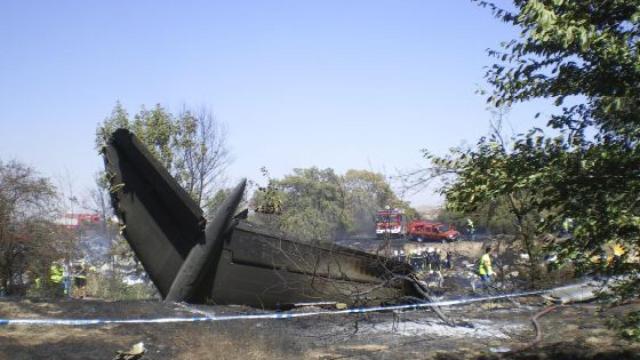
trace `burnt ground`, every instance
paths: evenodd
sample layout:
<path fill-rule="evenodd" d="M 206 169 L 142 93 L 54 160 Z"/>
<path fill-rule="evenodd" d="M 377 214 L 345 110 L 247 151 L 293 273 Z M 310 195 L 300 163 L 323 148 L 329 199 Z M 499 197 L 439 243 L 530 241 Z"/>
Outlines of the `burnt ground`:
<path fill-rule="evenodd" d="M 147 352 L 142 359 L 439 359 L 640 359 L 640 344 L 633 344 L 619 338 L 606 325 L 611 318 L 625 316 L 629 311 L 640 310 L 640 303 L 605 309 L 593 303 L 560 307 L 539 319 L 543 332 L 543 341 L 536 347 L 519 351 L 534 339 L 536 334 L 529 318 L 548 306 L 541 297 L 519 299 L 520 308 L 509 302 L 481 303 L 445 308 L 446 315 L 464 325 L 452 327 L 445 325 L 429 310 L 394 313 L 357 314 L 271 320 L 244 320 L 192 323 L 96 325 L 79 327 L 69 326 L 0 326 L 0 359 L 112 359 L 117 351 L 127 350 L 135 343 L 144 342 Z M 68 300 L 0 299 L 0 318 L 52 318 L 75 319 L 115 318 L 124 319 L 201 316 L 201 312 L 218 315 L 261 312 L 259 310 L 238 306 L 202 306 L 187 308 L 183 306 L 153 300 L 145 301 L 113 302 L 101 300 Z M 424 244 L 447 247 L 464 257 L 473 257 L 482 244 L 461 242 L 450 244 Z M 351 246 L 371 250 L 379 246 L 379 240 L 361 239 L 350 242 Z M 406 244 L 395 239 L 392 243 L 394 249 L 422 244 Z M 293 311 L 321 310 L 316 308 L 301 308 Z"/>
<path fill-rule="evenodd" d="M 543 307 L 538 298 L 529 298 L 528 304 L 517 308 L 511 303 L 489 303 L 450 308 L 446 312 L 454 319 L 467 321 L 468 325 L 452 327 L 444 325 L 429 311 L 330 316 L 280 320 L 245 320 L 199 323 L 95 325 L 81 327 L 65 326 L 0 326 L 0 357 L 4 359 L 112 359 L 117 350 L 125 350 L 141 340 L 147 349 L 144 359 L 387 359 L 492 359 L 505 358 L 528 359 L 617 359 L 640 358 L 640 345 L 623 341 L 606 328 L 606 320 L 613 316 L 623 316 L 627 311 L 640 309 L 640 305 L 629 305 L 600 312 L 598 306 L 588 304 L 561 307 L 540 319 L 544 337 L 539 347 L 521 352 L 507 353 L 503 351 L 519 349 L 536 337 L 529 318 Z M 180 316 L 194 316 L 194 312 L 181 306 L 157 301 L 110 302 L 98 300 L 66 300 L 55 302 L 40 302 L 33 300 L 0 301 L 0 318 L 146 318 Z M 219 315 L 257 311 L 248 308 L 229 306 L 198 306 L 200 310 Z"/>
<path fill-rule="evenodd" d="M 429 248 L 440 249 L 444 253 L 451 251 L 456 258 L 472 258 L 481 254 L 483 242 L 479 241 L 459 241 L 444 243 L 432 241 L 419 242 L 413 241 L 408 241 L 400 238 L 376 239 L 375 237 L 361 236 L 351 238 L 337 241 L 337 244 L 373 253 L 379 252 L 381 254 L 386 254 L 391 255 L 394 250 L 404 250 L 407 254 L 410 250 L 419 248 L 426 251 Z M 388 244 L 388 250 L 383 246 Z"/>

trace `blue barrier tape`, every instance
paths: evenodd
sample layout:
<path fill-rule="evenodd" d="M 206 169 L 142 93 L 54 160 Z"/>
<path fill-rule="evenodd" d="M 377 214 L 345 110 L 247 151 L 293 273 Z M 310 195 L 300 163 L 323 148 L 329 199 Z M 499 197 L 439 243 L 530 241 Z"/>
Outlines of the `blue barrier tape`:
<path fill-rule="evenodd" d="M 450 306 L 467 304 L 479 302 L 537 295 L 541 295 L 549 292 L 552 290 L 543 290 L 539 291 L 533 291 L 500 295 L 452 300 L 448 300 L 429 303 L 410 304 L 386 306 L 364 307 L 332 311 L 302 312 L 283 312 L 254 314 L 216 315 L 197 317 L 175 317 L 148 319 L 57 319 L 53 318 L 45 319 L 0 319 L 0 326 L 19 325 L 36 325 L 49 326 L 53 325 L 74 326 L 102 325 L 107 324 L 146 324 L 169 323 L 204 322 L 242 320 L 285 319 L 330 315 L 358 314 L 387 311 L 412 310 L 438 306 Z"/>

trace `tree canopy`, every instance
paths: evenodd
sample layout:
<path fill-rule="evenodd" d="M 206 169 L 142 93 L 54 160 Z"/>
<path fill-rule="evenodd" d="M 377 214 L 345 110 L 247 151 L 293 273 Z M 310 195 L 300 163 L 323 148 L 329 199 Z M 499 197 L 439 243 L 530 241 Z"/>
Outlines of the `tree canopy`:
<path fill-rule="evenodd" d="M 293 173 L 285 176 L 281 179 L 271 179 L 269 185 L 256 193 L 252 202 L 257 209 L 278 213 L 275 217 L 276 226 L 285 233 L 302 239 L 331 240 L 344 236 L 362 233 L 372 233 L 374 229 L 373 219 L 376 211 L 388 206 L 404 209 L 407 214 L 414 217 L 418 214 L 405 202 L 398 198 L 383 175 L 365 170 L 349 170 L 343 175 L 336 174 L 332 168 L 320 169 L 314 167 L 303 169 L 294 169 Z"/>
<path fill-rule="evenodd" d="M 72 250 L 72 237 L 61 227 L 54 224 L 58 195 L 55 188 L 47 178 L 38 176 L 34 169 L 22 163 L 14 161 L 4 163 L 0 161 L 0 286 L 5 293 L 12 294 L 24 294 L 28 280 L 33 283 L 36 278 L 48 279 L 47 273 L 51 262 L 69 255 Z"/>
<path fill-rule="evenodd" d="M 146 145 L 149 150 L 167 169 L 196 202 L 201 207 L 206 207 L 220 187 L 225 175 L 225 171 L 231 160 L 231 156 L 226 140 L 226 131 L 224 125 L 215 119 L 211 112 L 205 109 L 197 110 L 185 109 L 175 116 L 159 104 L 149 111 L 144 106 L 134 116 L 132 120 L 119 101 L 114 107 L 110 116 L 105 119 L 98 127 L 96 141 L 97 147 L 102 147 L 105 141 L 112 132 L 119 128 L 125 128 L 130 130 Z"/>
<path fill-rule="evenodd" d="M 467 149 L 458 149 L 443 157 L 427 154 L 440 173 L 455 174 L 443 189 L 449 208 L 470 213 L 486 202 L 500 198 L 506 198 L 515 217 L 521 220 L 535 213 L 537 217 L 533 228 L 521 232 L 521 236 L 537 236 L 556 232 L 570 221 L 571 240 L 556 243 L 552 246 L 562 258 L 589 270 L 590 258 L 601 253 L 605 244 L 614 242 L 627 248 L 626 257 L 637 253 L 640 247 L 640 147 L 640 60 L 638 52 L 640 41 L 640 2 L 627 0 L 589 1 L 537 0 L 522 1 L 515 0 L 512 9 L 503 9 L 490 2 L 478 1 L 480 5 L 491 9 L 496 17 L 520 29 L 521 37 L 502 43 L 500 50 L 489 50 L 489 54 L 495 61 L 485 75 L 492 88 L 487 101 L 494 106 L 509 106 L 536 99 L 550 99 L 557 110 L 547 118 L 548 135 L 543 129 L 533 128 L 525 134 L 515 135 L 508 147 L 496 134 L 480 139 L 476 145 Z M 640 288 L 637 276 L 632 276 L 630 282 L 617 294 L 636 297 Z M 626 267 L 608 268 L 611 273 L 621 272 L 637 274 L 640 269 L 638 262 L 626 262 Z"/>

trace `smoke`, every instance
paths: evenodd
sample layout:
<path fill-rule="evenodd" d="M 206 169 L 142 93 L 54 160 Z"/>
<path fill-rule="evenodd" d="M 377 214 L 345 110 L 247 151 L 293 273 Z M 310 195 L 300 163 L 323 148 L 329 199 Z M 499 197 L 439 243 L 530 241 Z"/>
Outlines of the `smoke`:
<path fill-rule="evenodd" d="M 80 226 L 79 232 L 78 245 L 77 247 L 80 257 L 86 260 L 90 263 L 102 263 L 108 261 L 112 244 L 111 237 L 104 233 L 101 224 L 89 224 L 91 225 Z"/>

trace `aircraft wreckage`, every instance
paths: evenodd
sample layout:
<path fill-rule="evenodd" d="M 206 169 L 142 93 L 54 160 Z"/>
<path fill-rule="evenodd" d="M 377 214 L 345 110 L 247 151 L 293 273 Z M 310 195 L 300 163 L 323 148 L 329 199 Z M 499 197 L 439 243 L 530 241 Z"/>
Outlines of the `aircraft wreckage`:
<path fill-rule="evenodd" d="M 410 280 L 411 269 L 409 265 L 396 260 L 336 245 L 317 245 L 284 237 L 277 233 L 245 220 L 246 210 L 237 215 L 237 211 L 245 190 L 246 180 L 242 180 L 221 205 L 214 218 L 207 222 L 203 216 L 203 212 L 160 163 L 130 131 L 118 128 L 108 139 L 104 152 L 105 165 L 111 186 L 112 202 L 117 215 L 123 225 L 122 232 L 164 300 L 196 303 L 241 304 L 266 308 L 276 308 L 294 303 L 329 301 L 341 302 L 350 305 L 369 305 L 400 301 L 404 298 L 415 298 L 419 292 Z"/>

